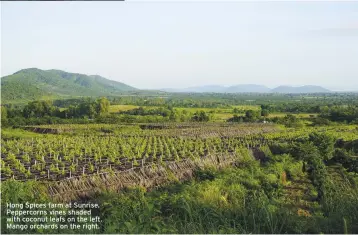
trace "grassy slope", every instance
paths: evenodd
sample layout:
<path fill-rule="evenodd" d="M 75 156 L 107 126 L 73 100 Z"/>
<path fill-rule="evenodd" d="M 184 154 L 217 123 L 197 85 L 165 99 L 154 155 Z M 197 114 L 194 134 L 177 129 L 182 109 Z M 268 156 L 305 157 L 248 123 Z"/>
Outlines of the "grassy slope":
<path fill-rule="evenodd" d="M 96 96 L 106 95 L 105 96 L 118 94 L 122 92 L 137 90 L 136 89 L 120 82 L 112 81 L 104 78 L 97 75 L 89 76 L 81 74 L 69 73 L 58 70 L 43 70 L 32 68 L 18 71 L 12 75 L 6 76 L 1 78 L 2 94 L 1 93 L 2 102 L 12 102 L 25 101 L 37 99 L 61 97 Z"/>

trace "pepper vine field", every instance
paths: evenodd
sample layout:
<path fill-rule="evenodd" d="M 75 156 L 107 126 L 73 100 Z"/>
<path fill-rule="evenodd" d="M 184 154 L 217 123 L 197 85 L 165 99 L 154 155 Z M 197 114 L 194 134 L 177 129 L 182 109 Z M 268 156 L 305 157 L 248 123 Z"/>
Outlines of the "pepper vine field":
<path fill-rule="evenodd" d="M 346 141 L 357 139 L 358 133 L 358 127 L 353 125 L 326 127 L 307 127 L 303 129 L 289 129 L 269 124 L 208 124 L 204 125 L 185 123 L 183 124 L 140 124 L 130 125 L 92 124 L 50 125 L 26 127 L 24 129 L 35 131 L 44 130 L 62 130 L 51 134 L 42 134 L 38 137 L 24 138 L 9 138 L 1 140 L 1 164 L 2 180 L 6 180 L 11 178 L 24 181 L 29 179 L 46 180 L 60 180 L 73 177 L 84 176 L 101 173 L 109 173 L 152 164 L 159 164 L 164 165 L 168 162 L 179 162 L 186 159 L 204 158 L 209 155 L 236 153 L 245 148 L 253 149 L 278 143 L 292 142 L 307 137 L 312 131 L 324 132 Z"/>
<path fill-rule="evenodd" d="M 320 233 L 341 233 L 345 231 L 356 233 L 357 207 L 358 139 L 358 125 L 337 125 L 316 127 L 292 128 L 265 123 L 232 124 L 228 123 L 138 123 L 134 124 L 76 124 L 23 126 L 19 129 L 3 129 L 1 143 L 1 177 L 3 193 L 2 205 L 15 199 L 23 201 L 47 200 L 52 202 L 87 201 L 95 200 L 101 202 L 101 233 L 200 233 Z M 151 221 L 156 218 L 155 226 L 142 227 L 143 221 Z"/>

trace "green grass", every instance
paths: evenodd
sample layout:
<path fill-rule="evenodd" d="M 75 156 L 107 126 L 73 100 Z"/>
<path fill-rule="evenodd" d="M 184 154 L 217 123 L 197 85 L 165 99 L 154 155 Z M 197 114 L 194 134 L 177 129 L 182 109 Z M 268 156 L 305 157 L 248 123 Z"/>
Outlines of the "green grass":
<path fill-rule="evenodd" d="M 255 111 L 261 110 L 261 107 L 258 105 L 236 105 L 231 107 L 236 108 L 240 110 L 257 110 Z"/>
<path fill-rule="evenodd" d="M 22 129 L 18 129 L 2 128 L 1 131 L 1 138 L 4 139 L 22 139 L 37 138 L 44 137 L 47 135 L 35 133 L 30 131 L 27 131 Z"/>
<path fill-rule="evenodd" d="M 109 110 L 110 113 L 115 113 L 121 111 L 126 111 L 134 109 L 139 107 L 140 106 L 130 105 L 110 105 Z"/>
<path fill-rule="evenodd" d="M 159 107 L 160 106 L 144 106 L 128 105 L 110 105 L 109 110 L 110 113 L 116 113 L 122 111 L 126 111 L 135 109 L 141 107 L 146 110 L 153 109 L 155 109 Z"/>

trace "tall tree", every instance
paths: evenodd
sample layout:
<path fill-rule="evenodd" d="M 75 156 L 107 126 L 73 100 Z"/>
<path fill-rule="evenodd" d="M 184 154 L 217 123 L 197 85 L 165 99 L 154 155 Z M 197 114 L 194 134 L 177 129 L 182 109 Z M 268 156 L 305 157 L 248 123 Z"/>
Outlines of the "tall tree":
<path fill-rule="evenodd" d="M 97 100 L 97 110 L 96 110 L 98 115 L 101 116 L 105 114 L 108 114 L 109 110 L 110 103 L 107 98 L 103 97 Z"/>

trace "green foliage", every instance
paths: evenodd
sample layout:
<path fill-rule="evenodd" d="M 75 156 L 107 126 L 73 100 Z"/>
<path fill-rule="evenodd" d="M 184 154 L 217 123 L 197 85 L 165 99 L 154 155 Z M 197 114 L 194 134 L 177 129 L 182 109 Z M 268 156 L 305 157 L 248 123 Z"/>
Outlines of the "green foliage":
<path fill-rule="evenodd" d="M 8 119 L 7 108 L 3 106 L 1 106 L 1 114 L 0 112 L 1 118 L 1 124 L 2 128 L 3 126 L 7 126 L 8 122 Z"/>
<path fill-rule="evenodd" d="M 20 129 L 2 128 L 1 131 L 1 138 L 4 139 L 24 139 L 39 138 L 44 137 L 43 135 L 39 134 L 33 132 Z"/>
<path fill-rule="evenodd" d="M 266 158 L 271 158 L 273 155 L 269 147 L 270 146 L 264 145 L 259 148 L 263 153 L 264 153 Z"/>
<path fill-rule="evenodd" d="M 108 233 L 185 233 L 189 234 L 198 233 L 310 233 L 342 233 L 342 219 L 337 219 L 338 223 L 332 223 L 340 213 L 347 213 L 345 209 L 323 218 L 319 213 L 306 216 L 301 216 L 288 209 L 281 193 L 282 188 L 278 187 L 278 177 L 274 174 L 270 174 L 270 169 L 258 167 L 253 170 L 243 169 L 229 169 L 216 173 L 215 178 L 208 180 L 178 184 L 148 193 L 141 190 L 132 190 L 116 195 L 106 196 L 101 199 L 107 206 L 101 211 L 101 215 L 104 219 L 104 231 Z M 357 231 L 352 225 L 355 214 L 347 214 L 346 223 L 347 231 Z M 281 159 L 284 164 L 295 161 L 287 155 L 282 157 L 278 156 L 274 159 Z M 331 198 L 330 194 L 325 194 L 326 199 Z"/>
<path fill-rule="evenodd" d="M 207 169 L 203 170 L 201 169 L 197 169 L 194 173 L 196 179 L 200 181 L 208 180 L 212 181 L 211 180 L 215 179 L 215 173 L 214 169 Z"/>
<path fill-rule="evenodd" d="M 302 121 L 300 120 L 295 116 L 291 114 L 287 114 L 282 120 L 281 122 L 278 122 L 283 124 L 287 127 L 302 127 L 303 125 Z"/>
<path fill-rule="evenodd" d="M 69 73 L 58 70 L 42 70 L 34 68 L 20 70 L 12 75 L 6 76 L 1 78 L 1 83 L 2 89 L 1 98 L 3 103 L 6 102 L 22 100 L 31 100 L 40 99 L 45 97 L 49 97 L 82 96 L 104 96 L 119 94 L 128 91 L 134 91 L 136 89 L 120 82 L 112 81 L 96 75 L 92 76 L 89 76 L 81 74 Z"/>
<path fill-rule="evenodd" d="M 338 163 L 342 165 L 346 170 L 350 172 L 354 172 L 358 173 L 358 158 L 356 158 L 352 157 L 350 153 L 347 150 L 338 148 L 334 151 L 333 157 L 330 162 L 333 163 Z"/>
<path fill-rule="evenodd" d="M 317 117 L 312 120 L 312 125 L 315 126 L 321 126 L 330 125 L 332 124 L 331 121 L 325 118 L 319 117 Z"/>
<path fill-rule="evenodd" d="M 233 122 L 242 123 L 244 119 L 242 116 L 239 116 L 235 114 L 233 117 L 228 119 L 227 122 Z"/>
<path fill-rule="evenodd" d="M 258 120 L 260 115 L 259 116 L 259 112 L 252 110 L 248 110 L 247 112 L 246 110 L 245 117 L 244 121 L 251 122 Z"/>
<path fill-rule="evenodd" d="M 314 132 L 309 134 L 309 141 L 315 145 L 318 149 L 321 155 L 326 160 L 328 160 L 333 157 L 334 147 L 335 141 L 334 137 L 325 133 L 322 133 Z"/>
<path fill-rule="evenodd" d="M 343 122 L 345 121 L 349 123 L 352 123 L 356 121 L 358 117 L 358 107 L 353 105 L 344 106 L 340 106 L 336 105 L 334 106 L 328 107 L 326 106 L 321 109 L 320 117 L 332 121 L 339 122 Z"/>
<path fill-rule="evenodd" d="M 109 109 L 110 103 L 107 99 L 108 98 L 103 97 L 97 100 L 97 104 L 96 111 L 99 116 L 101 116 L 109 113 Z"/>
<path fill-rule="evenodd" d="M 1 183 L 1 193 L 2 191 L 1 199 L 1 203 L 3 207 L 8 203 L 19 203 L 34 202 L 39 203 L 48 202 L 49 198 L 47 190 L 45 185 L 41 183 L 34 181 L 30 180 L 25 183 L 14 180 L 8 180 Z M 4 212 L 4 207 L 3 210 Z"/>
<path fill-rule="evenodd" d="M 270 116 L 269 115 L 269 110 L 265 109 L 262 109 L 261 112 L 261 116 L 266 117 Z"/>
<path fill-rule="evenodd" d="M 59 115 L 60 110 L 56 107 L 53 106 L 51 101 L 33 101 L 24 107 L 23 112 L 22 110 L 24 118 L 29 118 L 33 117 L 38 118 L 48 116 L 55 116 Z"/>
<path fill-rule="evenodd" d="M 208 122 L 210 120 L 210 116 L 204 111 L 197 111 L 199 112 L 195 112 L 192 118 L 193 121 L 200 122 Z"/>
<path fill-rule="evenodd" d="M 303 160 L 307 162 L 309 162 L 311 158 L 312 155 L 316 155 L 315 156 L 319 155 L 319 152 L 317 148 L 313 143 L 309 142 L 297 142 L 299 143 L 295 143 L 291 148 L 291 152 L 290 150 L 291 155 L 295 157 L 296 159 Z"/>

